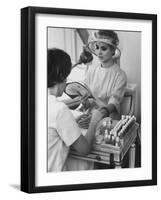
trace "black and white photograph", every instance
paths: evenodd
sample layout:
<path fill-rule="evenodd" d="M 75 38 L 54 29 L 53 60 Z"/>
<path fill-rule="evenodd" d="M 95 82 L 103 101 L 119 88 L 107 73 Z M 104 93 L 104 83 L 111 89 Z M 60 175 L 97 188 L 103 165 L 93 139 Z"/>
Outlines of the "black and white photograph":
<path fill-rule="evenodd" d="M 48 35 L 47 39 L 48 45 L 47 59 L 48 80 L 47 78 L 48 97 L 48 172 L 80 170 L 84 170 L 130 168 L 141 167 L 141 154 L 140 150 L 141 144 L 141 131 L 140 127 L 141 119 L 141 106 L 140 101 L 141 85 L 141 32 L 112 30 L 99 30 L 68 28 L 60 28 L 48 27 L 47 30 Z"/>
<path fill-rule="evenodd" d="M 131 13 L 52 8 L 36 7 L 26 7 L 21 10 L 21 118 L 21 190 L 30 193 L 96 189 L 153 185 L 157 185 L 157 137 L 156 125 L 157 121 L 156 92 L 156 55 L 157 48 L 156 15 Z"/>

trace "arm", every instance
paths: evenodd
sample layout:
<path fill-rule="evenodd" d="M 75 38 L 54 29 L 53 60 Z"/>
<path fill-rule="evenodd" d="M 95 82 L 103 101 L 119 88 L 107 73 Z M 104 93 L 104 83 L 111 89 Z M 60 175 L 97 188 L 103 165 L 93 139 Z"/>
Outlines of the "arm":
<path fill-rule="evenodd" d="M 108 117 L 111 113 L 116 112 L 116 108 L 114 104 L 111 103 L 109 104 L 105 107 L 100 107 L 99 110 L 102 114 L 104 117 Z"/>
<path fill-rule="evenodd" d="M 107 106 L 103 107 L 100 108 L 100 113 L 101 111 L 103 115 L 104 114 L 105 117 L 109 116 L 110 114 L 114 112 L 118 112 L 119 114 L 120 110 L 120 104 L 123 98 L 125 91 L 127 82 L 127 78 L 125 73 L 123 71 L 118 77 L 115 83 L 115 86 L 111 94 L 111 96 L 108 102 Z"/>
<path fill-rule="evenodd" d="M 91 146 L 95 133 L 95 128 L 97 124 L 97 123 L 101 118 L 102 116 L 100 112 L 95 112 L 92 117 L 91 123 L 85 137 L 82 135 L 80 130 L 74 118 L 74 117 L 66 105 L 61 104 L 62 106 L 62 108 L 60 109 L 56 119 L 56 129 L 59 135 L 59 136 L 62 140 L 68 147 L 71 146 L 77 151 L 80 153 L 84 154 L 88 154 L 90 150 Z"/>
<path fill-rule="evenodd" d="M 96 127 L 98 122 L 103 118 L 102 113 L 97 110 L 95 110 L 92 115 L 91 121 L 87 132 L 85 136 L 81 135 L 72 145 L 73 148 L 77 151 L 84 154 L 88 154 L 91 148 L 95 134 Z"/>
<path fill-rule="evenodd" d="M 121 103 L 125 93 L 127 82 L 127 78 L 125 72 L 122 71 L 122 73 L 121 71 L 115 83 L 115 86 L 111 94 L 111 96 L 108 102 L 108 104 L 113 104 L 115 107 L 117 112 L 120 113 L 120 103 Z"/>

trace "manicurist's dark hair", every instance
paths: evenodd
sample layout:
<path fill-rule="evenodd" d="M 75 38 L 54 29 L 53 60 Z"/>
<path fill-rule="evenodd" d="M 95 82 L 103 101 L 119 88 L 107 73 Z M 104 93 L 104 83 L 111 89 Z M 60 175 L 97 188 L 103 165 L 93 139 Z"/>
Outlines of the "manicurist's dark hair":
<path fill-rule="evenodd" d="M 50 49 L 48 49 L 47 54 L 47 76 L 48 74 L 47 81 L 47 87 L 49 88 L 53 86 L 58 83 L 62 83 L 67 77 L 69 74 L 71 70 L 72 65 L 70 56 L 64 51 L 60 49 L 54 48 Z"/>

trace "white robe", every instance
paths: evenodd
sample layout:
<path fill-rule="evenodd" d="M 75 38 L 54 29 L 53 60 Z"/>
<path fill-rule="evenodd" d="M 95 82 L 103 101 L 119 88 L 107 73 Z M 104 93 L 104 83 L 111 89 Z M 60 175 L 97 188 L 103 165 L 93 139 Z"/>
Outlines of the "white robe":
<path fill-rule="evenodd" d="M 114 113 L 114 116 L 120 114 L 120 104 L 124 96 L 125 91 L 127 83 L 127 78 L 125 73 L 115 62 L 111 67 L 107 68 L 105 68 L 101 67 L 101 64 L 93 65 L 89 65 L 86 71 L 85 82 L 85 83 L 91 91 L 96 101 L 99 106 L 106 106 L 109 104 L 114 104 L 116 108 L 117 112 L 118 113 Z"/>

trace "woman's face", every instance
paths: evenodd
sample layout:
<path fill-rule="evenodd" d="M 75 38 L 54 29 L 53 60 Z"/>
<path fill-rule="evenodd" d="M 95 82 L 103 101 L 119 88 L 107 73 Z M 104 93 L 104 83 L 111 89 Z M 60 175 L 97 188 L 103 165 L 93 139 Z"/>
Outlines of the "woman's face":
<path fill-rule="evenodd" d="M 111 60 L 113 55 L 113 52 L 109 45 L 105 43 L 101 42 L 96 42 L 95 45 L 95 52 L 98 57 L 100 61 L 100 62 L 105 63 Z"/>

